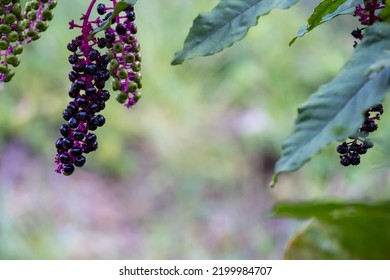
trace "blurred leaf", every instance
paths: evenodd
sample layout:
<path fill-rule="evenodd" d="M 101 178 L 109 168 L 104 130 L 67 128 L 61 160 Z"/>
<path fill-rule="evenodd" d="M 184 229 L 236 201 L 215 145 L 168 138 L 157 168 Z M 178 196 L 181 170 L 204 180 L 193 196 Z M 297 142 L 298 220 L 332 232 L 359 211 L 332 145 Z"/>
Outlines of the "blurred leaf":
<path fill-rule="evenodd" d="M 355 202 L 308 202 L 306 203 L 281 203 L 275 206 L 274 210 L 275 216 L 286 216 L 298 218 L 307 218 L 314 217 L 310 224 L 292 238 L 285 252 L 285 259 L 390 259 L 390 244 L 388 241 L 390 237 L 390 202 L 371 203 Z"/>
<path fill-rule="evenodd" d="M 390 6 L 387 2 L 385 7 L 381 12 L 380 16 L 383 21 L 388 22 L 390 21 Z"/>
<path fill-rule="evenodd" d="M 298 32 L 297 36 L 290 41 L 289 45 L 291 46 L 299 37 L 303 37 L 306 33 L 312 30 L 323 23 L 331 20 L 335 17 L 339 15 L 347 14 L 351 14 L 354 10 L 357 5 L 363 3 L 363 0 L 325 0 L 318 5 L 315 9 L 313 13 L 308 20 L 308 25 L 302 27 Z"/>
<path fill-rule="evenodd" d="M 365 37 L 341 72 L 329 83 L 321 86 L 317 92 L 313 94 L 303 106 L 298 109 L 298 117 L 295 130 L 285 142 L 282 148 L 282 156 L 276 164 L 273 185 L 276 183 L 278 174 L 285 172 L 291 172 L 300 168 L 324 147 L 336 140 L 341 141 L 357 130 L 363 121 L 363 112 L 372 106 L 381 102 L 388 92 L 390 84 L 390 68 L 378 68 L 378 65 L 387 65 L 388 56 L 386 54 L 390 47 L 390 24 L 381 23 L 368 28 Z"/>
<path fill-rule="evenodd" d="M 195 19 L 193 24 L 185 41 L 183 49 L 175 54 L 172 65 L 180 64 L 186 60 L 199 56 L 205 56 L 212 55 L 219 52 L 245 37 L 248 31 L 251 27 L 256 25 L 259 17 L 268 14 L 271 10 L 276 8 L 285 9 L 289 8 L 298 2 L 298 0 L 281 0 L 277 1 L 273 0 L 221 0 L 219 4 L 211 11 L 206 13 L 202 13 Z"/>

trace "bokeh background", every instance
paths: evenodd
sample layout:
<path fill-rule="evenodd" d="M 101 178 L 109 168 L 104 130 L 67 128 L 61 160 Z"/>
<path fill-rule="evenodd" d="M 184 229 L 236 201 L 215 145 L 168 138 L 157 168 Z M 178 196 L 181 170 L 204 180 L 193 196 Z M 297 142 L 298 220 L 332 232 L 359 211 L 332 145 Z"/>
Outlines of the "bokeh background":
<path fill-rule="evenodd" d="M 63 122 L 61 115 L 69 99 L 67 92 L 70 85 L 66 75 L 70 69 L 66 44 L 78 33 L 68 29 L 68 21 L 79 18 L 89 1 L 59 1 L 51 26 L 38 41 L 26 46 L 14 80 L 0 89 L 0 259 L 280 259 L 289 239 L 305 222 L 274 218 L 271 214 L 272 206 L 279 201 L 346 199 L 372 200 L 389 196 L 387 165 L 390 114 L 384 114 L 377 136 L 376 148 L 367 154 L 359 167 L 343 168 L 339 165 L 334 143 L 296 173 L 282 175 L 276 188 L 268 188 L 274 164 L 280 155 L 282 143 L 292 130 L 298 107 L 319 85 L 328 81 L 337 73 L 352 52 L 353 39 L 349 33 L 356 27 L 357 20 L 350 16 L 337 19 L 300 39 L 291 48 L 287 45 L 320 1 L 303 1 L 291 10 L 276 10 L 259 21 L 259 26 L 250 30 L 246 38 L 227 50 L 215 56 L 191 60 L 180 66 L 169 66 L 173 54 L 180 49 L 194 18 L 199 12 L 211 10 L 219 1 L 139 0 L 136 6 L 137 22 L 143 57 L 143 97 L 135 108 L 127 110 L 113 99 L 108 102 L 104 113 L 108 123 L 97 131 L 99 150 L 88 155 L 86 166 L 67 178 L 54 172 L 55 141 L 59 136 L 59 127 Z"/>

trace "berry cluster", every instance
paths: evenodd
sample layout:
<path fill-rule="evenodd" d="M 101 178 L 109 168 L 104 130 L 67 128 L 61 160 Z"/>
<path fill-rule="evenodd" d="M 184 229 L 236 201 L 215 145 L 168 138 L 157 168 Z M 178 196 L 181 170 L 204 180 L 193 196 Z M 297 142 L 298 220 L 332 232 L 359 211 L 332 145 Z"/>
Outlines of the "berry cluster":
<path fill-rule="evenodd" d="M 115 23 L 112 28 L 108 28 L 105 32 L 105 37 L 109 51 L 107 53 L 111 59 L 109 67 L 110 74 L 113 78 L 112 83 L 112 89 L 119 92 L 116 96 L 117 101 L 122 104 L 126 103 L 125 106 L 129 108 L 136 104 L 142 95 L 138 90 L 142 87 L 141 64 L 140 45 L 135 35 L 137 32 L 137 27 L 134 22 L 135 18 L 134 7 L 130 5 L 125 11 L 125 15 L 116 17 Z M 105 13 L 105 10 L 101 9 L 101 13 Z"/>
<path fill-rule="evenodd" d="M 0 82 L 10 82 L 16 72 L 11 67 L 17 67 L 20 63 L 20 58 L 18 57 L 23 51 L 23 44 L 25 44 L 40 38 L 40 33 L 44 31 L 48 28 L 48 22 L 53 18 L 53 14 L 52 10 L 57 6 L 57 0 L 35 0 L 27 2 L 23 13 L 20 0 L 0 0 L 0 32 L 1 36 L 0 41 Z"/>
<path fill-rule="evenodd" d="M 82 16 L 83 24 L 79 25 L 72 20 L 70 24 L 70 29 L 81 28 L 81 34 L 72 40 L 67 46 L 68 50 L 73 53 L 67 58 L 73 69 L 67 74 L 71 84 L 68 94 L 72 99 L 63 112 L 63 118 L 68 122 L 61 126 L 60 131 L 62 137 L 56 140 L 57 153 L 55 160 L 57 167 L 56 172 L 71 176 L 76 167 L 82 167 L 86 161 L 85 154 L 96 150 L 98 146 L 96 134 L 91 132 L 105 124 L 105 117 L 99 113 L 105 108 L 105 102 L 109 100 L 111 94 L 105 89 L 106 83 L 111 77 L 115 78 L 112 84 L 120 83 L 119 89 L 126 94 L 124 102 L 128 99 L 127 107 L 134 105 L 139 98 L 137 89 L 141 87 L 140 64 L 139 45 L 134 35 L 137 30 L 133 22 L 135 18 L 133 5 L 126 6 L 125 16 L 118 15 L 112 16 L 116 4 L 113 0 L 113 6 L 108 8 L 103 4 L 97 5 L 97 12 L 100 16 L 94 20 L 90 19 L 91 13 L 96 1 L 92 0 L 86 14 Z M 95 31 L 108 21 L 116 25 L 115 29 L 108 27 L 103 37 L 97 39 Z M 104 54 L 99 51 L 106 50 Z M 103 20 L 99 17 L 104 15 Z"/>
<path fill-rule="evenodd" d="M 371 0 L 370 2 L 365 0 L 364 4 L 360 4 L 355 7 L 354 16 L 359 17 L 359 21 L 362 25 L 369 26 L 373 25 L 374 23 L 378 21 L 382 21 L 382 20 L 379 14 L 381 10 L 385 7 L 385 4 L 386 0 Z M 362 40 L 363 36 L 362 32 L 364 29 L 357 28 L 357 29 L 352 31 L 351 34 L 354 38 L 358 40 Z M 358 43 L 355 40 L 353 46 L 356 47 Z"/>
<path fill-rule="evenodd" d="M 383 105 L 379 104 L 367 110 L 364 115 L 365 119 L 363 123 L 357 132 L 353 135 L 349 137 L 352 141 L 348 142 L 344 142 L 337 147 L 337 151 L 340 155 L 340 162 L 342 166 L 357 165 L 360 163 L 360 156 L 366 153 L 368 149 L 372 148 L 374 144 L 369 138 L 368 140 L 369 133 L 373 132 L 377 130 L 378 126 L 375 121 L 380 119 L 380 117 L 383 113 Z"/>

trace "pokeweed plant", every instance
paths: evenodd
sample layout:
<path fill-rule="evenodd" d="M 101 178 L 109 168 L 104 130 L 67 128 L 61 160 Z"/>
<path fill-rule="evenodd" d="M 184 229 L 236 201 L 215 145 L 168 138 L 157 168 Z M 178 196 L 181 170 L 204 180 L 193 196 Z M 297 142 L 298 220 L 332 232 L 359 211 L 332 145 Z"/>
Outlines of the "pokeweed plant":
<path fill-rule="evenodd" d="M 377 130 L 379 120 L 384 111 L 382 101 L 389 90 L 390 60 L 390 9 L 385 0 L 324 0 L 317 6 L 305 25 L 298 32 L 296 37 L 291 40 L 290 45 L 320 25 L 340 15 L 353 15 L 356 19 L 356 29 L 352 30 L 354 52 L 344 67 L 332 81 L 323 85 L 299 108 L 295 128 L 282 147 L 282 154 L 275 166 L 272 185 L 276 184 L 279 173 L 297 171 L 325 146 L 336 141 L 341 142 L 336 149 L 339 156 L 339 162 L 344 166 L 360 164 L 361 156 L 375 145 L 369 138 L 369 134 Z M 79 30 L 79 34 L 66 46 L 70 53 L 68 60 L 72 68 L 68 76 L 71 83 L 68 93 L 71 100 L 62 114 L 65 123 L 61 125 L 60 132 L 61 136 L 55 143 L 57 153 L 55 157 L 56 171 L 65 175 L 73 174 L 75 167 L 82 167 L 86 161 L 85 155 L 98 149 L 97 137 L 94 131 L 105 124 L 106 120 L 102 113 L 110 96 L 110 91 L 117 92 L 115 99 L 129 109 L 140 100 L 142 84 L 140 45 L 136 37 L 137 31 L 134 8 L 137 0 L 111 0 L 101 1 L 91 0 L 86 12 L 81 15 L 80 21 L 72 19 L 69 23 L 69 28 Z M 173 56 L 172 65 L 176 65 L 197 56 L 208 56 L 219 52 L 245 37 L 249 29 L 257 24 L 259 17 L 267 15 L 274 9 L 287 9 L 297 4 L 298 0 L 222 0 L 209 12 L 200 14 L 195 20 L 184 43 L 184 47 Z M 20 62 L 19 56 L 23 50 L 23 45 L 40 38 L 40 33 L 48 29 L 48 22 L 52 19 L 57 0 L 35 0 L 27 2 L 23 9 L 20 0 L 0 0 L 0 82 L 9 82 L 15 74 L 13 67 L 17 67 Z M 111 78 L 111 87 L 106 85 Z"/>

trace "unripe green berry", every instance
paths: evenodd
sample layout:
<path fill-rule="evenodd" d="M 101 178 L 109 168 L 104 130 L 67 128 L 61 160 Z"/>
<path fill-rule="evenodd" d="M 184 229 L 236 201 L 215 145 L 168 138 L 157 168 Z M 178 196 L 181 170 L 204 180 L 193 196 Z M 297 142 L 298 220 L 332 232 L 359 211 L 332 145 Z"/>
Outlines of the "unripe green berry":
<path fill-rule="evenodd" d="M 43 9 L 42 16 L 45 20 L 50 20 L 48 21 L 52 20 L 53 16 L 53 12 L 49 9 L 45 9 L 44 11 Z"/>
<path fill-rule="evenodd" d="M 22 8 L 20 4 L 19 3 L 15 3 L 12 9 L 13 13 L 20 18 L 21 16 Z"/>
<path fill-rule="evenodd" d="M 113 79 L 111 83 L 112 89 L 115 91 L 119 90 L 121 86 L 121 84 L 119 80 L 115 79 Z"/>
<path fill-rule="evenodd" d="M 132 50 L 134 51 L 132 52 L 139 52 L 141 48 L 140 49 L 140 45 L 137 41 L 133 46 Z"/>
<path fill-rule="evenodd" d="M 4 82 L 10 82 L 15 74 L 15 71 L 14 71 L 10 69 L 6 75 L 4 79 Z"/>
<path fill-rule="evenodd" d="M 11 0 L 2 0 L 1 3 L 2 4 L 7 5 L 11 3 L 13 1 Z"/>
<path fill-rule="evenodd" d="M 34 21 L 36 20 L 36 12 L 35 11 L 31 11 L 27 13 L 27 16 L 29 20 Z"/>
<path fill-rule="evenodd" d="M 10 26 L 9 26 L 6 24 L 0 24 L 0 32 L 4 34 L 8 34 L 11 30 Z"/>
<path fill-rule="evenodd" d="M 124 57 L 125 62 L 130 64 L 131 62 L 132 64 L 135 60 L 135 58 L 134 54 L 130 53 L 126 53 L 126 55 Z"/>
<path fill-rule="evenodd" d="M 51 0 L 53 1 L 49 4 L 48 8 L 50 9 L 54 9 L 57 5 L 57 0 Z"/>
<path fill-rule="evenodd" d="M 36 37 L 38 34 L 37 32 L 31 29 L 27 31 L 26 35 L 32 38 Z"/>
<path fill-rule="evenodd" d="M 30 4 L 32 9 L 34 10 L 38 10 L 40 5 L 38 2 L 39 1 L 31 1 L 30 3 L 32 4 Z"/>
<path fill-rule="evenodd" d="M 135 92 L 138 88 L 138 87 L 137 83 L 133 82 L 130 82 L 128 86 L 128 91 L 131 92 Z"/>
<path fill-rule="evenodd" d="M 19 21 L 17 25 L 18 25 L 17 27 L 18 31 L 23 31 L 28 28 L 29 24 L 29 21 L 25 20 L 21 21 Z"/>
<path fill-rule="evenodd" d="M 3 74 L 7 72 L 8 70 L 8 66 L 4 64 L 0 64 L 0 73 L 4 73 Z"/>
<path fill-rule="evenodd" d="M 124 48 L 123 44 L 119 43 L 116 43 L 113 47 L 114 52 L 118 53 L 122 53 L 124 49 Z"/>
<path fill-rule="evenodd" d="M 128 72 L 123 68 L 121 68 L 117 73 L 118 77 L 121 79 L 126 79 L 128 76 Z"/>
<path fill-rule="evenodd" d="M 5 60 L 6 60 L 7 63 L 12 65 L 15 66 L 15 65 L 18 66 L 20 61 L 20 59 L 16 56 L 11 54 L 7 56 Z"/>
<path fill-rule="evenodd" d="M 4 8 L 2 7 L 0 7 L 0 15 L 1 17 L 4 13 Z"/>
<path fill-rule="evenodd" d="M 13 13 L 9 13 L 5 15 L 4 18 L 5 23 L 10 24 L 14 23 L 16 19 L 16 17 Z"/>
<path fill-rule="evenodd" d="M 117 59 L 113 59 L 110 61 L 109 68 L 110 70 L 114 70 L 118 68 L 119 67 L 119 63 Z"/>
<path fill-rule="evenodd" d="M 115 56 L 111 50 L 108 50 L 106 53 L 107 55 L 111 60 L 115 58 Z"/>
<path fill-rule="evenodd" d="M 14 47 L 13 52 L 14 55 L 18 55 L 22 53 L 23 51 L 23 47 L 22 45 L 18 45 Z"/>
<path fill-rule="evenodd" d="M 5 40 L 0 40 L 0 48 L 1 50 L 5 50 L 8 49 L 9 45 L 9 43 Z"/>
<path fill-rule="evenodd" d="M 42 21 L 37 21 L 35 24 L 35 28 L 41 32 L 46 31 L 48 27 L 48 24 L 46 22 Z"/>
<path fill-rule="evenodd" d="M 141 92 L 137 92 L 134 96 L 134 97 L 135 102 L 139 102 L 138 101 L 142 96 Z"/>
<path fill-rule="evenodd" d="M 140 61 L 142 61 L 142 57 L 140 52 L 139 52 L 137 53 L 136 53 L 135 57 L 136 61 L 142 62 Z"/>
<path fill-rule="evenodd" d="M 9 42 L 16 42 L 19 38 L 18 32 L 14 31 L 12 31 L 8 34 L 8 38 Z"/>
<path fill-rule="evenodd" d="M 120 104 L 124 104 L 126 101 L 128 97 L 126 93 L 124 92 L 119 92 L 121 93 L 117 94 L 115 98 L 116 98 L 117 102 L 122 103 Z"/>
<path fill-rule="evenodd" d="M 139 61 L 135 61 L 132 65 L 132 70 L 135 72 L 139 72 L 141 69 L 141 63 Z"/>

